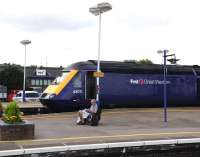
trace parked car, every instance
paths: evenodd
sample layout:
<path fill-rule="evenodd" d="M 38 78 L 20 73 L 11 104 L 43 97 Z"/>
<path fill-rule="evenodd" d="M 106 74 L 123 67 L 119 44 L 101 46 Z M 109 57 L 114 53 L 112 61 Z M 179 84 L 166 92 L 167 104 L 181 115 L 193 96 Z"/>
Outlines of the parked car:
<path fill-rule="evenodd" d="M 25 100 L 29 102 L 34 101 L 39 101 L 40 95 L 38 92 L 34 91 L 25 91 Z M 16 94 L 17 95 L 13 97 L 13 100 L 16 101 L 23 102 L 23 91 L 20 91 Z"/>

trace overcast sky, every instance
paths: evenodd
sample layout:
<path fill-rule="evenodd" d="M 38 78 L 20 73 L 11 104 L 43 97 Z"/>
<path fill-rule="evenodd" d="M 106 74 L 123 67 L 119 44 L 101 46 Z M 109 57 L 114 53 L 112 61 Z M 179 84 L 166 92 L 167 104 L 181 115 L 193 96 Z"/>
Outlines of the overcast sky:
<path fill-rule="evenodd" d="M 19 42 L 24 39 L 28 39 L 33 42 L 27 46 L 27 65 L 31 65 L 66 66 L 74 62 L 88 60 L 97 58 L 98 36 L 98 17 L 93 15 L 89 12 L 89 8 L 101 2 L 100 0 L 0 0 L 0 63 L 9 63 L 24 64 L 24 46 Z M 176 54 L 177 58 L 181 59 L 180 64 L 200 64 L 200 1 L 198 0 L 107 0 L 113 7 L 112 11 L 107 12 L 102 15 L 102 29 L 101 60 L 111 60 L 142 59 L 147 58 L 156 63 L 161 63 L 162 56 L 156 53 L 158 49 L 167 49 Z"/>

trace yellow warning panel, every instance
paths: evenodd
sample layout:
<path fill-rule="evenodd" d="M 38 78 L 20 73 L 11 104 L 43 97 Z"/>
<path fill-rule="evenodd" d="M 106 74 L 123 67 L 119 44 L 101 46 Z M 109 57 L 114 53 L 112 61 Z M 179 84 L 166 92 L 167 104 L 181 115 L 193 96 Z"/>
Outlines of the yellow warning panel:
<path fill-rule="evenodd" d="M 104 77 L 104 73 L 102 72 L 94 72 L 93 75 L 95 77 Z"/>

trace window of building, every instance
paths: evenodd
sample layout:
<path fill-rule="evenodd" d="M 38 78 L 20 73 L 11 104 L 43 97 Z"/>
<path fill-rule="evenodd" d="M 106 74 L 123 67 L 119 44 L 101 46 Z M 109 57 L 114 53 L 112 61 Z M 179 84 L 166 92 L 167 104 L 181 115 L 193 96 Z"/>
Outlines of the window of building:
<path fill-rule="evenodd" d="M 48 80 L 48 85 L 50 85 L 52 81 L 50 80 Z"/>
<path fill-rule="evenodd" d="M 44 85 L 43 84 L 43 80 L 40 80 L 40 86 Z"/>
<path fill-rule="evenodd" d="M 36 83 L 36 82 L 33 78 L 31 81 L 31 85 L 33 85 L 33 87 Z"/>
<path fill-rule="evenodd" d="M 81 88 L 81 73 L 80 73 L 76 76 L 75 76 L 74 80 L 73 85 L 75 88 Z"/>
<path fill-rule="evenodd" d="M 44 81 L 44 85 L 48 85 L 48 80 L 42 80 Z"/>
<path fill-rule="evenodd" d="M 39 86 L 39 80 L 36 80 L 36 81 L 35 85 L 38 86 Z"/>

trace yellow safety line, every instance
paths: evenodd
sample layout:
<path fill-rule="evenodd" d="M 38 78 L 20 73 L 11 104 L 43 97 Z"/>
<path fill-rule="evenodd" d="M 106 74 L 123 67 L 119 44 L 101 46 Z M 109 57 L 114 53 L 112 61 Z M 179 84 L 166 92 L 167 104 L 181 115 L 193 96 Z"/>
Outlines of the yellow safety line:
<path fill-rule="evenodd" d="M 100 136 L 91 136 L 75 137 L 70 137 L 58 138 L 46 139 L 30 140 L 14 141 L 13 142 L 40 142 L 44 141 L 43 142 L 51 141 L 68 140 L 73 140 L 90 139 L 97 139 L 101 138 L 99 139 L 105 138 L 103 139 L 108 138 L 117 138 L 115 139 L 122 137 L 129 137 L 146 136 L 153 136 L 170 135 L 183 135 L 192 134 L 192 135 L 196 134 L 200 134 L 200 132 L 165 132 L 161 133 L 148 133 L 136 134 L 132 134 L 116 135 Z M 0 144 L 2 142 L 1 140 Z"/>

